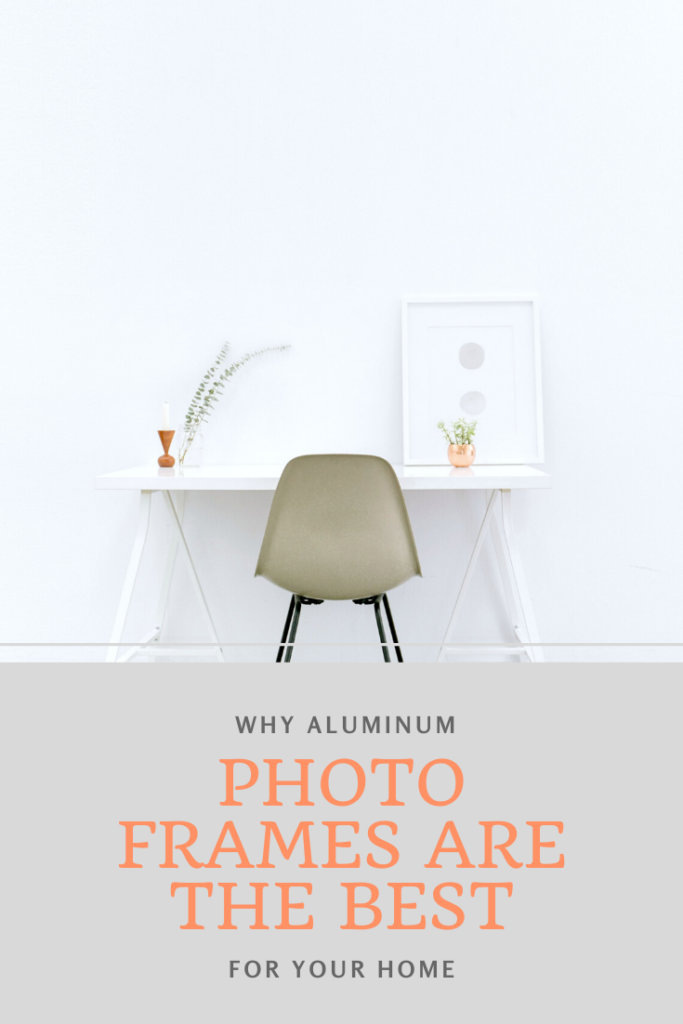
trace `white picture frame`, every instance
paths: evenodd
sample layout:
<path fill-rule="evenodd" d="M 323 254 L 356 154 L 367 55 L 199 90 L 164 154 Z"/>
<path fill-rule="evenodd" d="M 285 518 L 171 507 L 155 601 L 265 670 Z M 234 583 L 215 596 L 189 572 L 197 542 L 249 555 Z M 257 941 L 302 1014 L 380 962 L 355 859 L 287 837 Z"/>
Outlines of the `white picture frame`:
<path fill-rule="evenodd" d="M 402 338 L 404 465 L 447 465 L 447 443 L 436 426 L 439 420 L 477 419 L 476 462 L 481 465 L 537 464 L 544 461 L 544 450 L 539 305 L 538 296 L 533 294 L 472 295 L 416 295 L 402 297 Z"/>

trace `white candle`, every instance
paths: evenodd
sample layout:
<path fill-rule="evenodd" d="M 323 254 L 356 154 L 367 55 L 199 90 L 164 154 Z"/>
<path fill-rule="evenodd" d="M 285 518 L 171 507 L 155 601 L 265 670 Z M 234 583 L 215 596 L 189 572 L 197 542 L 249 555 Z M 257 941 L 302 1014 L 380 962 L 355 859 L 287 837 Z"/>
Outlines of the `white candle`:
<path fill-rule="evenodd" d="M 162 430 L 170 430 L 170 408 L 168 402 L 164 402 L 162 406 Z"/>

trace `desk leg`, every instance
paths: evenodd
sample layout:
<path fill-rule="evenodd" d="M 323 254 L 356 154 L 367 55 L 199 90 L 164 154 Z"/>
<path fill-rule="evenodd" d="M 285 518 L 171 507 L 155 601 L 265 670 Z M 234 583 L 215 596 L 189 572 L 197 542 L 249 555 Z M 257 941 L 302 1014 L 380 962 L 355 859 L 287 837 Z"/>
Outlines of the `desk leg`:
<path fill-rule="evenodd" d="M 512 582 L 513 576 L 508 550 L 503 537 L 502 530 L 499 520 L 498 510 L 492 521 L 491 528 L 491 533 L 496 553 L 499 570 L 503 586 L 508 616 L 518 643 L 524 646 L 523 629 L 520 625 L 521 615 Z M 533 660 L 532 653 L 532 648 L 525 646 L 525 652 L 529 660 Z"/>
<path fill-rule="evenodd" d="M 455 623 L 464 601 L 465 595 L 475 568 L 488 530 L 493 520 L 499 493 L 497 489 L 491 493 L 488 500 L 486 512 L 475 543 L 454 607 L 443 641 L 440 647 L 437 662 L 444 662 L 449 638 L 452 633 Z"/>
<path fill-rule="evenodd" d="M 520 638 L 523 644 L 525 640 L 534 646 L 525 648 L 530 661 L 543 662 L 544 657 L 536 624 L 535 617 L 527 585 L 513 524 L 512 511 L 512 494 L 509 489 L 501 491 L 501 509 L 503 558 L 501 562 L 501 570 L 503 577 L 508 576 L 509 586 L 518 607 L 525 636 Z M 497 522 L 494 537 L 497 532 Z"/>
<path fill-rule="evenodd" d="M 152 643 L 158 643 L 161 635 L 165 620 L 168 604 L 171 583 L 175 566 L 179 537 L 177 530 L 172 528 L 172 532 L 168 550 L 166 562 L 155 620 L 155 628 L 152 634 Z M 175 502 L 179 522 L 182 528 L 184 518 L 186 495 L 186 491 L 177 491 Z M 153 645 L 148 650 L 151 662 L 156 660 L 153 651 Z"/>
<path fill-rule="evenodd" d="M 172 541 L 172 545 L 179 542 L 184 555 L 189 573 L 194 585 L 197 596 L 205 612 L 208 622 L 211 639 L 219 648 L 219 658 L 225 661 L 225 653 L 219 645 L 218 638 L 210 611 L 199 580 L 176 510 L 169 492 L 166 490 L 162 492 L 174 529 L 174 537 Z"/>
<path fill-rule="evenodd" d="M 137 530 L 133 546 L 109 646 L 106 657 L 106 662 L 115 662 L 129 608 L 136 579 L 148 531 L 151 505 L 151 491 L 141 491 Z"/>

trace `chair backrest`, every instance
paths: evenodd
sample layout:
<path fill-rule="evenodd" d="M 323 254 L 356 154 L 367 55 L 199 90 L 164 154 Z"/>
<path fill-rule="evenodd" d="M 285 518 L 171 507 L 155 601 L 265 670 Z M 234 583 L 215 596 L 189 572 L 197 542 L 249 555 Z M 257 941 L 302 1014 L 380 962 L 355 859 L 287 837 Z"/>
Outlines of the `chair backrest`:
<path fill-rule="evenodd" d="M 373 596 L 389 590 L 422 572 L 403 495 L 394 470 L 386 460 L 375 456 L 331 454 L 302 456 L 291 460 L 285 467 L 275 493 L 255 573 L 263 576 L 292 593 L 321 600 L 348 600 Z"/>

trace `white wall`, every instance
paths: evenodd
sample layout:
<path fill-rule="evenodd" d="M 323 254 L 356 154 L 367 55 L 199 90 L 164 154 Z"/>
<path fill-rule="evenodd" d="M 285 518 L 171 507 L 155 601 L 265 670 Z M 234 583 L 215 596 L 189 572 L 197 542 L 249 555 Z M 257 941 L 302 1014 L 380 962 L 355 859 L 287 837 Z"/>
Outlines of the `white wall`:
<path fill-rule="evenodd" d="M 275 462 L 306 451 L 356 450 L 401 460 L 399 299 L 404 292 L 537 291 L 541 298 L 548 469 L 554 474 L 554 490 L 520 496 L 516 521 L 542 637 L 550 641 L 683 641 L 683 566 L 680 507 L 683 460 L 682 173 L 683 6 L 676 0 L 94 0 L 6 0 L 0 11 L 2 270 L 2 641 L 100 641 L 108 639 L 134 530 L 135 495 L 93 491 L 94 474 L 157 458 L 159 405 L 168 398 L 178 421 L 202 372 L 226 337 L 238 353 L 264 343 L 290 342 L 292 350 L 243 372 L 206 433 L 210 461 Z M 188 534 L 224 639 L 266 641 L 279 633 L 285 595 L 252 574 L 270 502 L 266 494 L 195 496 L 188 505 Z M 480 510 L 481 496 L 412 494 L 408 501 L 426 576 L 396 594 L 395 611 L 405 639 L 424 642 L 441 636 Z M 458 635 L 472 640 L 509 638 L 493 561 L 487 553 Z M 367 610 L 326 606 L 311 610 L 300 639 L 373 639 Z M 148 626 L 167 530 L 163 510 L 154 509 L 153 535 L 127 635 Z M 178 570 L 166 636 L 200 640 L 206 635 L 182 571 Z"/>

